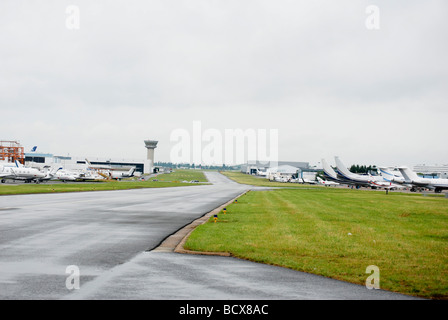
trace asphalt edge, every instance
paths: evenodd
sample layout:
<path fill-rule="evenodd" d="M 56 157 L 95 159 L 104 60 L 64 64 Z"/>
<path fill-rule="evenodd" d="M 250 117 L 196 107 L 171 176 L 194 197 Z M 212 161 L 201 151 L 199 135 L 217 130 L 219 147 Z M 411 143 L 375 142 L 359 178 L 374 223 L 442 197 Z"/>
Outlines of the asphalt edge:
<path fill-rule="evenodd" d="M 227 252 L 209 252 L 195 251 L 184 249 L 184 246 L 187 240 L 196 227 L 203 224 L 207 222 L 211 216 L 219 213 L 224 208 L 235 201 L 235 200 L 249 192 L 251 190 L 245 190 L 245 191 L 218 207 L 209 212 L 187 225 L 168 237 L 158 246 L 150 251 L 155 252 L 172 252 L 184 254 L 206 255 L 221 256 L 226 256 L 228 257 L 232 255 Z"/>

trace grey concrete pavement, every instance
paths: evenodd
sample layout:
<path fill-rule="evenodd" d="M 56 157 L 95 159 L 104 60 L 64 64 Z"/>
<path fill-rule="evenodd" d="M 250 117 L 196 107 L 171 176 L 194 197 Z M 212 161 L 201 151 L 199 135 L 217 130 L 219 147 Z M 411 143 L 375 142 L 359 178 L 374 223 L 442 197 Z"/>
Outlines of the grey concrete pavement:
<path fill-rule="evenodd" d="M 0 197 L 0 299 L 406 299 L 410 297 L 384 292 L 286 269 L 225 257 L 187 255 L 175 253 L 147 252 L 168 236 L 187 224 L 245 191 L 249 187 L 240 185 L 217 173 L 206 173 L 212 185 L 169 188 L 56 194 L 5 196 Z M 66 288 L 66 267 L 75 264 L 80 270 L 80 289 L 71 291 Z"/>
<path fill-rule="evenodd" d="M 363 286 L 348 283 L 284 268 L 246 261 L 230 257 L 207 256 L 172 253 L 152 252 L 143 252 L 130 261 L 98 276 L 92 281 L 81 285 L 81 289 L 66 295 L 63 299 L 146 299 L 167 300 L 171 299 L 194 300 L 329 300 L 405 300 L 414 298 L 381 290 L 370 290 Z"/>

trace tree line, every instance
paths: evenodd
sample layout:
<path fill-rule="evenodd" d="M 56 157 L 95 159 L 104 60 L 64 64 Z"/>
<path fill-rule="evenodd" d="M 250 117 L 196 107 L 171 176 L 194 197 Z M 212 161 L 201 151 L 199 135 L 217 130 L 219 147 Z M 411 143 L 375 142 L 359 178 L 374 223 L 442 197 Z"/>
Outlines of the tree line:
<path fill-rule="evenodd" d="M 191 163 L 182 163 L 162 162 L 155 162 L 154 165 L 158 167 L 178 168 L 199 169 L 221 170 L 236 170 L 240 168 L 240 166 L 239 165 L 235 166 L 226 166 L 225 164 L 220 166 L 214 165 L 203 165 Z"/>
<path fill-rule="evenodd" d="M 372 171 L 376 173 L 377 169 L 375 165 L 371 165 L 367 166 L 368 165 L 363 165 L 353 164 L 350 168 L 349 170 L 354 173 L 365 174 L 366 174 Z"/>

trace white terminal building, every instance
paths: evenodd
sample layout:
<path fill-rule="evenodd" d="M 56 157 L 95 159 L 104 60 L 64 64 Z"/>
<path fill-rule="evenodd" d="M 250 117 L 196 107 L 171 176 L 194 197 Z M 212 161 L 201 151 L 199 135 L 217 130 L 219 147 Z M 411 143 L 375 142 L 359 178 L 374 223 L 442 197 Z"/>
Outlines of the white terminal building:
<path fill-rule="evenodd" d="M 147 154 L 147 158 L 137 159 L 114 158 L 102 157 L 92 157 L 86 156 L 82 157 L 76 156 L 65 156 L 48 153 L 31 152 L 25 153 L 25 165 L 32 167 L 44 168 L 45 167 L 55 167 L 59 166 L 64 168 L 64 169 L 76 171 L 86 171 L 89 167 L 86 160 L 87 160 L 93 165 L 104 165 L 116 170 L 128 171 L 133 167 L 135 167 L 136 176 L 145 173 L 152 173 L 154 170 L 154 149 L 156 148 L 158 141 L 152 140 L 145 140 L 145 147 L 148 149 Z"/>
<path fill-rule="evenodd" d="M 418 164 L 420 165 L 416 165 L 413 167 L 413 171 L 417 173 L 428 174 L 436 174 L 440 176 L 444 176 L 448 175 L 448 164 L 440 165 L 432 165 Z"/>

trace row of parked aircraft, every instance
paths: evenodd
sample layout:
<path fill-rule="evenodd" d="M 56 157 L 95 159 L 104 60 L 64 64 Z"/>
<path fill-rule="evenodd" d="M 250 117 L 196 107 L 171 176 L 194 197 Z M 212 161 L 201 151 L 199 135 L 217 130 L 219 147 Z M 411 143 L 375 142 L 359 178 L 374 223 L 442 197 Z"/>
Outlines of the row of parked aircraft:
<path fill-rule="evenodd" d="M 409 168 L 405 166 L 397 167 L 398 171 L 390 167 L 379 167 L 380 175 L 376 176 L 370 175 L 362 175 L 350 172 L 338 157 L 335 157 L 336 167 L 336 171 L 327 163 L 325 159 L 322 159 L 322 163 L 324 174 L 328 182 L 331 181 L 341 184 L 351 185 L 358 187 L 364 187 L 392 189 L 410 188 L 411 191 L 416 191 L 419 189 L 431 189 L 438 193 L 448 189 L 448 179 L 441 179 L 437 178 L 433 179 L 423 178 L 419 176 Z"/>
<path fill-rule="evenodd" d="M 124 178 L 129 178 L 134 176 L 135 171 L 135 167 L 133 167 L 127 172 L 113 170 L 110 166 L 100 166 L 92 165 L 86 158 L 86 162 L 90 170 L 83 172 L 78 172 L 65 169 L 61 167 L 57 168 L 46 168 L 42 170 L 35 168 L 27 167 L 16 161 L 13 163 L 6 163 L 0 164 L 0 179 L 1 183 L 5 183 L 8 180 L 21 180 L 27 183 L 33 182 L 38 184 L 39 183 L 51 180 L 59 180 L 64 182 L 69 181 L 81 181 L 106 179 L 107 180 L 120 180 Z"/>
<path fill-rule="evenodd" d="M 315 181 L 313 180 L 301 177 L 295 178 L 286 177 L 278 176 L 274 176 L 272 181 L 279 182 L 287 182 L 303 184 L 318 184 L 328 186 L 334 186 L 339 185 L 339 183 L 334 181 L 330 181 L 324 180 L 321 178 L 317 176 Z"/>

